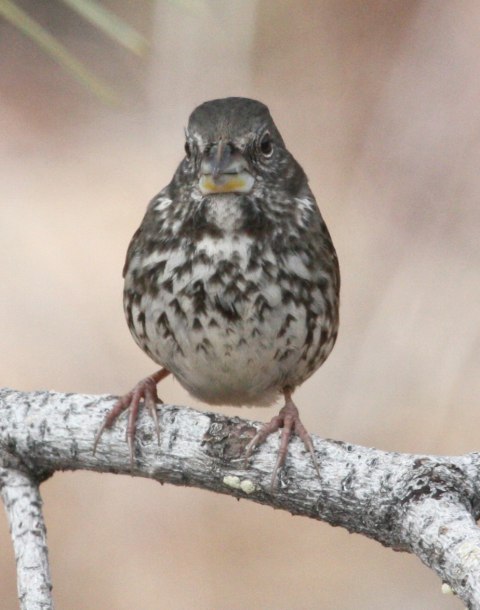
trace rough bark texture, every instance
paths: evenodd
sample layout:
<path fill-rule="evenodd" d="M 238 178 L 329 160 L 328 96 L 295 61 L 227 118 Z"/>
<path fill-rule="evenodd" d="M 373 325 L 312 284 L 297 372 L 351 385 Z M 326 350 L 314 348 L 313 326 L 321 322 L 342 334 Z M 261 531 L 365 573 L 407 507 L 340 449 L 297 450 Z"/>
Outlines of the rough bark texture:
<path fill-rule="evenodd" d="M 45 526 L 42 511 L 42 504 L 37 481 L 31 478 L 30 474 L 11 468 L 0 468 L 0 490 L 9 521 L 16 560 L 17 570 L 17 587 L 21 610 L 53 610 L 51 595 L 51 582 L 49 568 Z"/>
<path fill-rule="evenodd" d="M 471 610 L 480 610 L 480 531 L 475 522 L 480 514 L 480 454 L 474 453 L 456 457 L 441 457 L 390 453 L 331 440 L 313 439 L 321 474 L 320 480 L 300 440 L 292 440 L 286 465 L 280 474 L 275 491 L 271 491 L 271 475 L 279 439 L 271 437 L 255 454 L 246 468 L 243 457 L 244 449 L 258 427 L 258 423 L 164 404 L 159 410 L 161 441 L 157 444 L 153 423 L 145 413 L 140 415 L 135 448 L 135 464 L 132 474 L 122 421 L 102 437 L 96 455 L 91 454 L 94 435 L 115 398 L 110 396 L 95 396 L 41 392 L 26 393 L 5 389 L 0 391 L 0 449 L 2 493 L 11 524 L 19 572 L 19 596 L 26 595 L 25 579 L 32 578 L 32 590 L 49 593 L 50 584 L 40 500 L 36 484 L 57 470 L 83 469 L 148 477 L 164 483 L 193 486 L 243 498 L 344 527 L 351 532 L 363 534 L 391 548 L 414 553 L 446 582 Z M 32 508 L 30 522 L 15 517 L 14 508 L 22 495 L 25 509 Z M 51 608 L 50 602 L 22 600 L 22 609 Z M 35 561 L 30 562 L 22 545 L 29 547 L 38 537 Z"/>

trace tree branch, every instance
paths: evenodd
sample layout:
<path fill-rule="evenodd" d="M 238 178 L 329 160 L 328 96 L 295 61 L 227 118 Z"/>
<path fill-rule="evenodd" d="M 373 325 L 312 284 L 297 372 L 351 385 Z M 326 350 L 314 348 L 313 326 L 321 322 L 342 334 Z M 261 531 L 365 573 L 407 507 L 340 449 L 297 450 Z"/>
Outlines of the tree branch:
<path fill-rule="evenodd" d="M 32 495 L 30 505 L 41 506 L 32 481 L 42 480 L 57 470 L 89 470 L 147 477 L 161 482 L 197 487 L 250 500 L 344 527 L 349 531 L 366 535 L 393 549 L 414 553 L 438 574 L 472 610 L 480 609 L 480 530 L 474 522 L 480 513 L 480 454 L 473 453 L 457 457 L 422 456 L 380 451 L 336 441 L 313 438 L 321 475 L 319 479 L 301 441 L 291 441 L 286 465 L 280 474 L 276 489 L 270 491 L 271 473 L 275 462 L 278 438 L 269 438 L 253 456 L 248 467 L 244 463 L 244 450 L 259 424 L 241 419 L 169 405 L 159 407 L 161 438 L 157 445 L 154 424 L 143 412 L 139 418 L 135 449 L 135 466 L 131 472 L 125 429 L 120 423 L 102 436 L 96 455 L 92 454 L 93 437 L 116 397 L 37 392 L 26 393 L 5 389 L 0 391 L 0 460 L 7 473 L 0 481 L 4 500 L 15 533 L 12 514 L 12 487 L 29 484 Z M 43 530 L 40 513 L 27 528 Z M 17 559 L 22 553 L 18 546 L 25 536 L 14 541 Z M 51 608 L 31 603 L 21 609 Z M 50 583 L 47 568 L 42 581 L 47 589 Z M 45 540 L 40 540 L 46 562 Z"/>
<path fill-rule="evenodd" d="M 9 521 L 16 560 L 17 572 L 17 587 L 21 610 L 52 610 L 51 585 L 46 538 L 46 531 L 42 511 L 42 503 L 38 483 L 26 473 L 12 468 L 0 468 L 0 491 L 5 507 Z"/>

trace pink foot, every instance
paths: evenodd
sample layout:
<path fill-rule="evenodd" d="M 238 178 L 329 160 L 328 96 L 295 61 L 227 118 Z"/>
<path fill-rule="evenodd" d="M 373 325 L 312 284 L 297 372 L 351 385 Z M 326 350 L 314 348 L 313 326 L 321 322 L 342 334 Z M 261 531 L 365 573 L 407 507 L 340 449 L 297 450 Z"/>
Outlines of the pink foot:
<path fill-rule="evenodd" d="M 270 422 L 263 425 L 247 446 L 245 456 L 246 463 L 256 447 L 262 444 L 269 435 L 282 428 L 280 443 L 276 462 L 273 470 L 272 477 L 271 490 L 273 491 L 276 482 L 278 471 L 284 464 L 286 459 L 289 444 L 292 433 L 300 437 L 311 456 L 313 464 L 319 477 L 320 477 L 319 467 L 316 459 L 313 444 L 310 435 L 303 424 L 300 419 L 299 412 L 291 397 L 291 390 L 284 390 L 285 401 L 285 405 L 280 411 Z"/>
<path fill-rule="evenodd" d="M 129 392 L 117 400 L 112 409 L 108 412 L 102 425 L 95 436 L 93 447 L 93 453 L 95 454 L 100 439 L 105 429 L 110 428 L 115 422 L 121 413 L 128 409 L 129 412 L 126 433 L 126 438 L 129 448 L 131 466 L 133 469 L 134 459 L 134 442 L 136 430 L 136 423 L 142 398 L 154 422 L 158 443 L 160 440 L 160 432 L 156 406 L 158 403 L 162 403 L 158 396 L 156 386 L 163 379 L 171 373 L 165 369 L 160 370 L 142 380 Z"/>

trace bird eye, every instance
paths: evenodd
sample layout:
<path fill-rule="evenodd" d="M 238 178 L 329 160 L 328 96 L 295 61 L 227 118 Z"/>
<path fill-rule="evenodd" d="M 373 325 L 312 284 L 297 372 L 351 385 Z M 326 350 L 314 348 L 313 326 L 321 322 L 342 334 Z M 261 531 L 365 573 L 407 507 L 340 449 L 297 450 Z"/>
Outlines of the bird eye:
<path fill-rule="evenodd" d="M 191 155 L 191 147 L 188 141 L 186 142 L 185 143 L 185 147 L 184 145 L 185 152 L 187 159 L 190 159 Z"/>
<path fill-rule="evenodd" d="M 268 158 L 272 155 L 273 151 L 273 142 L 269 132 L 266 132 L 263 136 L 260 142 L 260 150 L 264 156 Z"/>

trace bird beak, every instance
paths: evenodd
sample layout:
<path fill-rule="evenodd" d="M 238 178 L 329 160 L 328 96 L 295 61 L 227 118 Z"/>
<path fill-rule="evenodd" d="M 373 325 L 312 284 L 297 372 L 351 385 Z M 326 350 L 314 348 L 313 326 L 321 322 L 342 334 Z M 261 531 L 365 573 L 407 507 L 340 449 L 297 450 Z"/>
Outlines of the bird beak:
<path fill-rule="evenodd" d="M 217 180 L 220 175 L 224 173 L 228 169 L 231 158 L 231 150 L 230 146 L 226 146 L 225 141 L 220 139 L 218 144 L 214 146 L 210 152 L 210 158 L 212 158 L 211 167 L 211 175 L 214 182 Z"/>
<path fill-rule="evenodd" d="M 201 163 L 199 183 L 199 188 L 203 194 L 224 193 L 242 193 L 249 192 L 253 186 L 254 180 L 253 176 L 248 172 L 248 163 L 240 152 L 234 149 L 232 145 L 221 139 L 218 142 L 209 148 Z"/>

